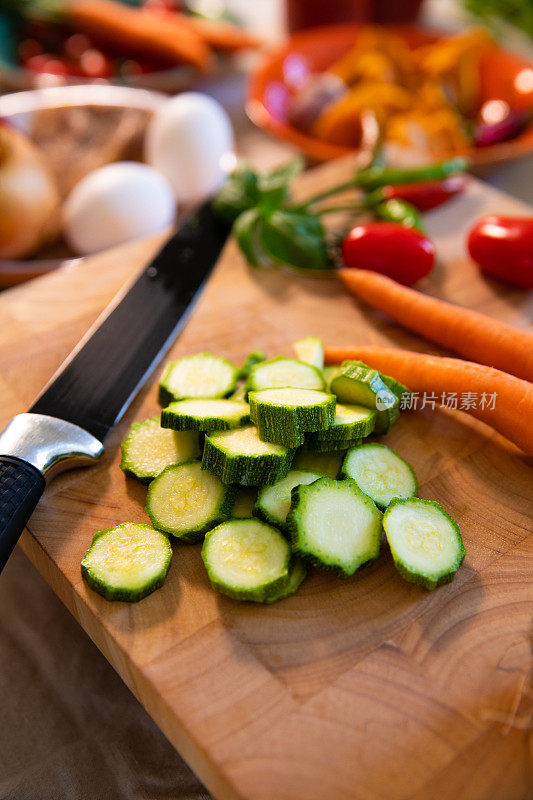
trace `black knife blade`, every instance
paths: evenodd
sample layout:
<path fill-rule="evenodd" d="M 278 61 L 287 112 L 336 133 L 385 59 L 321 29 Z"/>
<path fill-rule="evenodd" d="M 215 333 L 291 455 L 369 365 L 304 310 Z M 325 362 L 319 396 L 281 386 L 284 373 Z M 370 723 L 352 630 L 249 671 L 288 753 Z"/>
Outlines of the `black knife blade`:
<path fill-rule="evenodd" d="M 104 437 L 121 416 L 141 386 L 186 322 L 188 316 L 228 237 L 229 229 L 214 213 L 211 203 L 207 202 L 187 218 L 136 280 L 118 303 L 114 303 L 77 347 L 61 367 L 27 414 L 17 415 L 0 435 L 0 570 L 4 565 L 44 490 L 45 480 L 60 468 L 90 463 L 101 454 Z"/>

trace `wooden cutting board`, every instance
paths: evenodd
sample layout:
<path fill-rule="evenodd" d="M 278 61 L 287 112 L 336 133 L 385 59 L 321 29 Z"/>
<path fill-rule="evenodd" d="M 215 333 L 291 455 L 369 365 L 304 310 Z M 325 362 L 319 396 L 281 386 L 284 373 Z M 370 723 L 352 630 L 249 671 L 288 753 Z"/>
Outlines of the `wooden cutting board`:
<path fill-rule="evenodd" d="M 240 604 L 211 591 L 197 546 L 177 545 L 166 586 L 137 605 L 109 603 L 87 589 L 80 577 L 80 561 L 95 530 L 124 521 L 144 521 L 145 488 L 119 471 L 119 444 L 131 422 L 157 413 L 156 375 L 106 441 L 106 452 L 100 466 L 66 474 L 49 487 L 22 540 L 24 550 L 215 797 L 224 800 L 523 800 L 533 797 L 532 727 L 533 495 L 533 464 L 508 442 L 460 412 L 427 410 L 403 416 L 385 440 L 415 465 L 422 497 L 437 500 L 459 521 L 468 555 L 453 584 L 430 593 L 399 578 L 386 547 L 377 562 L 346 581 L 314 570 L 296 595 L 271 607 Z M 249 271 L 230 242 L 172 356 L 208 349 L 241 362 L 251 349 L 290 354 L 290 341 L 308 334 L 320 335 L 327 344 L 388 343 L 434 352 L 440 351 L 356 303 L 333 278 L 307 278 L 284 270 Z M 162 240 L 156 239 L 121 248 L 0 295 L 0 424 L 24 409 L 118 289 L 134 276 Z M 423 289 L 525 328 L 531 324 L 531 295 L 482 280 L 464 254 L 464 232 L 473 219 L 488 211 L 525 211 L 517 202 L 472 180 L 466 195 L 426 218 L 442 259 Z M 349 163 L 325 165 L 302 179 L 301 188 L 308 192 L 345 176 Z"/>

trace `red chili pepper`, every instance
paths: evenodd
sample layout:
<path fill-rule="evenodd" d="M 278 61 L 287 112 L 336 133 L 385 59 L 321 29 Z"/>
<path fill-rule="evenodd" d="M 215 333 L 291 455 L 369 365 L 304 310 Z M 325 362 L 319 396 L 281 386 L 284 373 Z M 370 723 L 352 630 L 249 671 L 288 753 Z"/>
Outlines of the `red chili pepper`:
<path fill-rule="evenodd" d="M 483 273 L 520 288 L 533 288 L 533 217 L 516 217 L 496 215 L 485 216 L 469 231 L 467 244 L 470 255 Z"/>
<path fill-rule="evenodd" d="M 425 276 L 432 270 L 435 260 L 435 247 L 432 241 L 415 228 L 408 228 L 401 224 L 388 222 L 374 222 L 355 226 L 346 236 L 342 245 L 342 257 L 346 267 L 371 270 L 385 275 L 405 285 L 411 285 Z"/>
<path fill-rule="evenodd" d="M 452 175 L 441 181 L 425 181 L 401 185 L 383 187 L 382 192 L 385 200 L 394 199 L 404 200 L 417 208 L 421 212 L 427 211 L 441 205 L 464 190 L 466 185 L 466 181 L 463 175 Z"/>

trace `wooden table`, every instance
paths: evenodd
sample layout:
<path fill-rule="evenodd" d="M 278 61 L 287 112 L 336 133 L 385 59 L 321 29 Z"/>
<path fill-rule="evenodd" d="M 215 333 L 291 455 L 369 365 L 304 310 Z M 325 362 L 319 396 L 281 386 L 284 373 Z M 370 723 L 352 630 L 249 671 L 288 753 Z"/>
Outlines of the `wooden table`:
<path fill-rule="evenodd" d="M 295 596 L 270 608 L 237 603 L 211 592 L 197 548 L 178 546 L 166 587 L 136 606 L 108 603 L 87 589 L 79 576 L 79 562 L 94 530 L 125 520 L 143 521 L 144 488 L 118 471 L 118 445 L 129 423 L 157 412 L 154 385 L 144 390 L 106 442 L 106 454 L 100 467 L 66 475 L 51 486 L 23 538 L 24 550 L 181 753 L 217 798 L 257 800 L 452 800 L 527 800 L 533 790 L 530 744 L 531 708 L 532 513 L 533 483 L 530 462 L 505 440 L 458 412 L 425 412 L 404 417 L 386 440 L 413 463 L 420 479 L 421 496 L 439 500 L 460 522 L 468 555 L 454 583 L 430 594 L 400 579 L 386 551 L 377 563 L 346 582 L 315 571 Z M 231 243 L 171 355 L 209 349 L 240 361 L 253 348 L 289 353 L 291 340 L 313 332 L 330 344 L 391 342 L 421 350 L 434 348 L 358 306 L 334 280 L 309 279 L 282 271 L 250 272 Z M 0 345 L 0 422 L 24 408 L 119 287 L 131 278 L 159 244 L 158 240 L 133 244 L 0 296 L 0 316 L 4 323 Z M 469 219 L 489 210 L 515 210 L 518 204 L 474 183 L 466 196 L 428 219 L 443 261 L 424 286 L 427 290 L 525 327 L 530 324 L 530 296 L 481 281 L 463 254 L 462 233 Z M 346 165 L 330 165 L 302 179 L 306 192 L 345 173 Z"/>

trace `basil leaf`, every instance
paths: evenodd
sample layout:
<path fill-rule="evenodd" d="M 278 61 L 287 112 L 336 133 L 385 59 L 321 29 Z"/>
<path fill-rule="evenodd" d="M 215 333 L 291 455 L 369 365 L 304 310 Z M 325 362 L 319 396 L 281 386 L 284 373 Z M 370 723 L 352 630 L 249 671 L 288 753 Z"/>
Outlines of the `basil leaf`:
<path fill-rule="evenodd" d="M 213 207 L 216 213 L 228 223 L 233 223 L 241 213 L 257 205 L 259 199 L 258 178 L 255 172 L 245 163 L 240 163 L 229 176 L 226 182 L 213 201 Z"/>
<path fill-rule="evenodd" d="M 261 206 L 267 213 L 276 209 L 288 198 L 291 183 L 296 176 L 300 174 L 304 166 L 304 160 L 299 156 L 294 159 L 262 176 L 259 177 L 258 184 Z"/>
<path fill-rule="evenodd" d="M 240 214 L 233 224 L 232 231 L 238 245 L 249 264 L 255 267 L 259 266 L 261 261 L 261 253 L 259 245 L 260 230 L 262 225 L 262 216 L 258 208 L 252 208 Z"/>
<path fill-rule="evenodd" d="M 277 210 L 263 222 L 261 234 L 261 244 L 266 254 L 275 260 L 298 268 L 324 270 L 333 268 L 327 252 L 325 232 L 318 215 L 304 214 L 286 210 Z"/>

